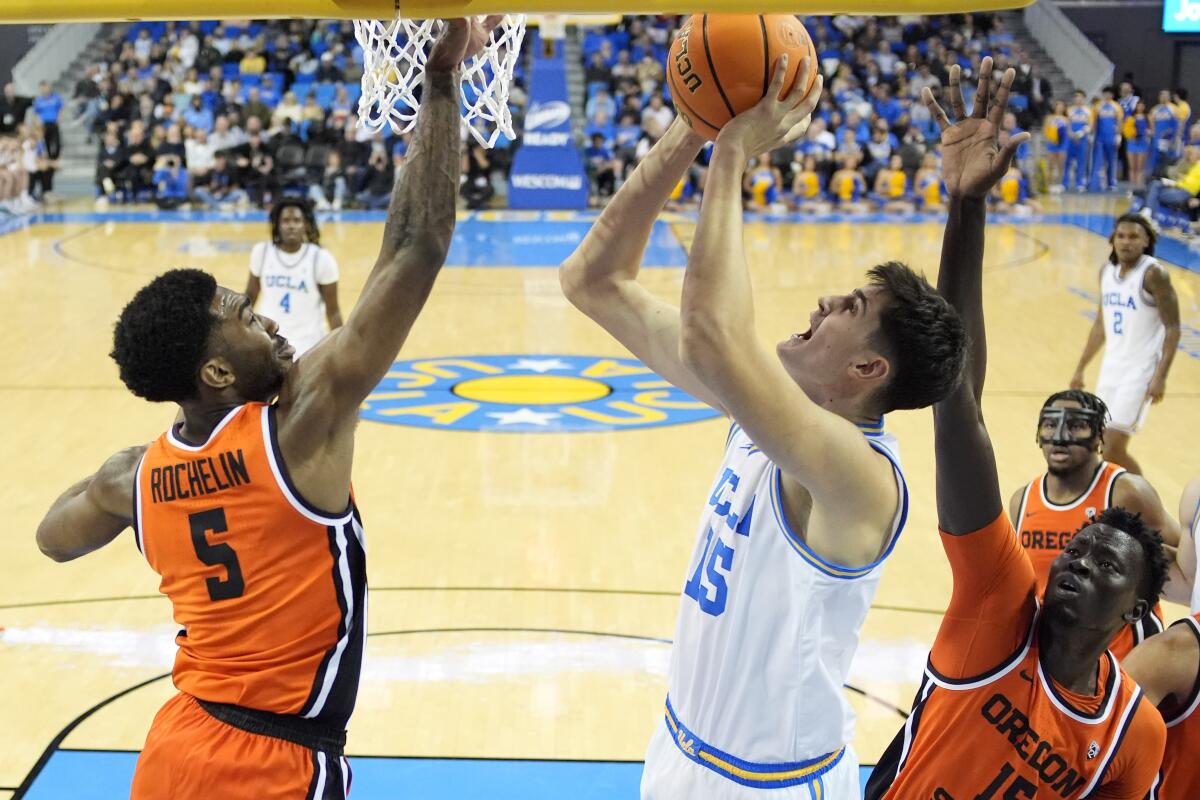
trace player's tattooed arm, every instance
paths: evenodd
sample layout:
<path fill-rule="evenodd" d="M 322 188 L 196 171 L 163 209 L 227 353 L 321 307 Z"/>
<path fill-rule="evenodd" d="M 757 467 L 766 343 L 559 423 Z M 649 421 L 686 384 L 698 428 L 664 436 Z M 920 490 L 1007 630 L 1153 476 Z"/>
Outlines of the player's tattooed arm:
<path fill-rule="evenodd" d="M 120 451 L 109 458 L 96 473 L 73 485 L 55 501 L 38 527 L 36 535 L 37 544 L 45 555 L 59 562 L 69 561 L 96 550 L 110 542 L 132 524 L 134 483 L 137 465 L 147 446 L 141 445 Z"/>
<path fill-rule="evenodd" d="M 939 525 L 950 534 L 963 534 L 983 528 L 1002 512 L 1003 506 L 992 444 L 983 419 L 981 404 L 987 358 L 982 289 L 982 273 L 987 194 L 1007 170 L 1018 146 L 1028 139 L 1028 133 L 1014 137 L 1001 149 L 998 144 L 998 133 L 1015 72 L 1007 69 L 998 87 L 993 87 L 991 58 L 983 59 L 974 107 L 968 117 L 960 85 L 960 69 L 951 67 L 949 93 L 951 107 L 958 121 L 954 124 L 926 88 L 922 98 L 942 131 L 944 181 L 950 198 L 937 289 L 961 316 L 970 341 L 967 363 L 960 385 L 934 407 L 937 498 Z"/>
<path fill-rule="evenodd" d="M 1147 395 L 1153 404 L 1160 402 L 1165 394 L 1166 380 L 1177 350 L 1181 336 L 1180 315 L 1178 299 L 1166 268 L 1158 264 L 1147 272 L 1144 283 L 1147 291 L 1154 299 L 1166 331 L 1159 362 L 1151 381 Z"/>

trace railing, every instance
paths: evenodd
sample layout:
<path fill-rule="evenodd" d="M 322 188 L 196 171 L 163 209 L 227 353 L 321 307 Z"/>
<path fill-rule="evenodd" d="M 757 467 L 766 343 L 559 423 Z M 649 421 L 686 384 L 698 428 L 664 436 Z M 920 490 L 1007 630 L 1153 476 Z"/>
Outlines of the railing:
<path fill-rule="evenodd" d="M 56 24 L 48 30 L 13 68 L 12 74 L 19 93 L 29 95 L 35 94 L 40 81 L 54 83 L 74 60 L 95 37 L 102 26 L 98 23 Z"/>
<path fill-rule="evenodd" d="M 1072 84 L 1072 88 L 1079 87 L 1090 97 L 1097 96 L 1102 88 L 1112 82 L 1114 65 L 1058 7 L 1053 0 L 1039 0 L 1034 4 L 1025 8 L 1023 12 L 1024 24 L 1032 36 L 1054 60 Z"/>

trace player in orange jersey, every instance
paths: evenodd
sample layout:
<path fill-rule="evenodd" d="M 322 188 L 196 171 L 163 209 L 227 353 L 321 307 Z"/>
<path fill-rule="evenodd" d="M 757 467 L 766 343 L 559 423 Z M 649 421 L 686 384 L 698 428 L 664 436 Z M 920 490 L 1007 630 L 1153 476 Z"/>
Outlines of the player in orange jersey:
<path fill-rule="evenodd" d="M 1200 716 L 1196 709 L 1200 706 L 1200 613 L 1177 621 L 1162 634 L 1139 645 L 1123 662 L 1124 669 L 1144 688 L 1146 698 L 1157 705 L 1167 725 L 1167 741 L 1160 771 L 1148 796 L 1149 800 L 1193 800 L 1200 791 Z"/>
<path fill-rule="evenodd" d="M 1168 571 L 1160 539 L 1137 516 L 1113 507 L 1077 534 L 1052 566 L 1044 609 L 1038 602 L 1033 570 L 1004 511 L 994 454 L 980 406 L 987 364 L 982 289 L 986 195 L 1007 169 L 1021 136 L 1015 137 L 1001 150 L 996 143 L 1014 72 L 1007 70 L 998 88 L 992 87 L 990 58 L 983 61 L 973 113 L 967 118 L 956 65 L 950 72 L 949 97 L 959 122 L 953 125 L 927 89 L 922 95 L 942 131 L 945 184 L 951 198 L 937 290 L 959 311 L 969 332 L 971 351 L 961 386 L 934 406 L 937 506 L 941 539 L 954 575 L 953 595 L 931 651 L 926 672 L 908 720 L 874 770 L 866 792 L 869 800 L 1020 800 L 1024 798 L 1141 798 L 1150 786 L 1162 755 L 1165 730 L 1161 717 L 1105 649 L 1120 627 L 1141 618 L 1155 603 Z"/>
<path fill-rule="evenodd" d="M 1149 527 L 1159 531 L 1166 545 L 1178 546 L 1179 531 L 1152 487 L 1143 477 L 1127 472 L 1122 466 L 1104 461 L 1101 454 L 1108 411 L 1100 397 L 1082 390 L 1067 390 L 1051 395 L 1041 409 L 1037 436 L 1048 470 L 1015 492 L 1010 501 L 1011 519 L 1034 568 L 1039 596 L 1044 594 L 1051 565 L 1079 529 L 1106 508 L 1116 505 L 1140 514 Z M 1122 629 L 1109 647 L 1120 660 L 1138 643 L 1163 629 L 1161 610 L 1158 606 L 1136 623 Z"/>
<path fill-rule="evenodd" d="M 182 626 L 172 680 L 180 692 L 158 712 L 139 760 L 131 789 L 134 799 L 281 798 L 335 800 L 349 793 L 350 774 L 343 750 L 346 726 L 355 702 L 365 635 L 365 561 L 361 522 L 350 490 L 353 447 L 360 403 L 387 373 L 419 312 L 447 255 L 454 226 L 459 156 L 459 63 L 482 47 L 499 17 L 482 22 L 450 22 L 431 52 L 410 159 L 393 193 L 380 253 L 350 320 L 297 361 L 274 321 L 253 314 L 248 299 L 197 270 L 172 270 L 143 287 L 123 311 L 116 327 L 114 353 L 125 386 L 145 400 L 178 402 L 181 417 L 158 441 L 119 452 L 55 502 L 36 532 L 40 549 L 56 561 L 72 560 L 100 548 L 132 525 L 136 543 L 161 578 L 160 590 L 172 601 L 174 619 Z"/>

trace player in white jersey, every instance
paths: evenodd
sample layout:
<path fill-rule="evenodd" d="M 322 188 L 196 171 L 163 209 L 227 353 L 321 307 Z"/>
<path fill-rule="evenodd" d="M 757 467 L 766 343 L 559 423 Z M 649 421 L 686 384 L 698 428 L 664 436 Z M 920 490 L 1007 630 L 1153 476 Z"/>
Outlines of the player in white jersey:
<path fill-rule="evenodd" d="M 786 145 L 802 136 L 821 92 L 821 78 L 804 98 L 797 89 L 781 100 L 782 72 L 778 72 L 764 100 L 726 125 L 713 147 L 702 210 L 684 279 L 681 309 L 658 299 L 637 281 L 641 259 L 659 212 L 706 142 L 677 119 L 611 201 L 559 274 L 566 296 L 662 377 L 733 418 L 723 460 L 706 502 L 682 591 L 666 696 L 649 745 L 640 793 L 649 800 L 739 800 L 750 798 L 858 800 L 858 762 L 852 750 L 853 714 L 842 688 L 880 573 L 906 518 L 907 494 L 892 438 L 882 431 L 882 415 L 894 409 L 927 407 L 950 391 L 962 369 L 966 338 L 961 321 L 929 284 L 902 264 L 890 262 L 871 269 L 869 284 L 846 294 L 819 298 L 807 332 L 790 335 L 771 352 L 758 339 L 742 231 L 741 185 L 748 158 Z M 805 87 L 806 62 L 795 85 Z"/>
<path fill-rule="evenodd" d="M 257 243 L 252 250 L 249 267 L 250 275 L 245 293 L 259 311 L 277 321 L 282 335 L 293 344 L 298 357 L 314 346 L 329 332 L 342 326 L 342 319 L 337 295 L 338 265 L 332 254 L 320 246 L 320 234 L 311 206 L 306 199 L 285 196 L 276 203 L 270 212 L 271 241 Z"/>
<path fill-rule="evenodd" d="M 1119 217 L 1110 240 L 1113 250 L 1100 271 L 1100 300 L 1097 315 L 1071 383 L 1071 388 L 1084 388 L 1084 369 L 1103 345 L 1105 352 L 1095 392 L 1106 404 L 1111 415 L 1104 447 L 1104 459 L 1121 465 L 1134 474 L 1142 474 L 1141 466 L 1128 452 L 1130 438 L 1141 428 L 1150 404 L 1160 402 L 1164 396 L 1167 377 L 1180 339 L 1180 317 L 1177 297 L 1167 270 L 1153 258 L 1156 236 L 1150 223 L 1142 216 L 1130 213 Z"/>

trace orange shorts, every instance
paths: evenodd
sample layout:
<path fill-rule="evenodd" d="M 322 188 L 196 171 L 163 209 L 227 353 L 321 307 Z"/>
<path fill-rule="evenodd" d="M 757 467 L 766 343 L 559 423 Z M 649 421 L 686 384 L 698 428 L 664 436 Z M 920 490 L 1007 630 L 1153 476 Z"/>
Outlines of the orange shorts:
<path fill-rule="evenodd" d="M 247 732 L 218 720 L 201 707 L 194 697 L 181 692 L 165 704 L 156 716 L 137 764 L 132 785 L 131 800 L 210 800 L 217 797 L 229 800 L 345 800 L 349 791 L 350 768 L 344 757 L 310 749 L 289 741 Z"/>

